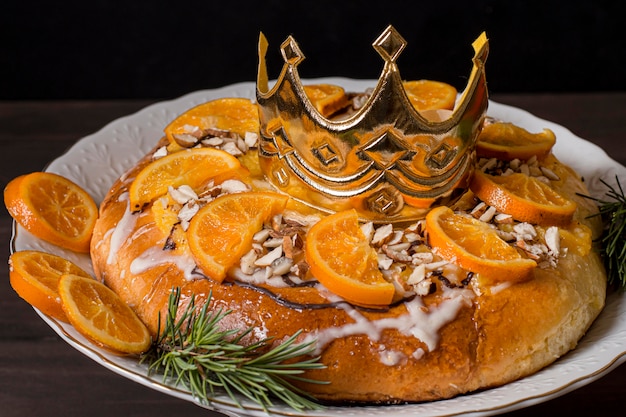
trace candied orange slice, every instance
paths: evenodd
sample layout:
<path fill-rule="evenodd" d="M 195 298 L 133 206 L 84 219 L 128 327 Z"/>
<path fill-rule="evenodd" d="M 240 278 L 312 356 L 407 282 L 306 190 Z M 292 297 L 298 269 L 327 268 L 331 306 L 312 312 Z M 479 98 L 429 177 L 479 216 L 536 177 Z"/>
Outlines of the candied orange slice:
<path fill-rule="evenodd" d="M 416 110 L 420 111 L 433 110 L 452 110 L 455 104 L 457 93 L 456 88 L 449 84 L 442 82 L 430 80 L 416 80 L 412 81 L 404 81 L 403 85 L 410 101 Z"/>
<path fill-rule="evenodd" d="M 312 226 L 306 237 L 305 252 L 306 259 L 315 278 L 333 293 L 340 296 L 353 303 L 363 305 L 387 305 L 392 302 L 395 291 L 393 284 L 385 280 L 378 266 L 377 254 L 375 249 L 371 247 L 359 225 L 358 216 L 355 210 L 346 210 L 327 216 Z"/>
<path fill-rule="evenodd" d="M 251 249 L 253 235 L 260 230 L 265 222 L 275 215 L 283 211 L 289 199 L 286 195 L 270 192 L 259 191 L 229 194 L 221 196 L 212 201 L 199 210 L 191 220 L 186 234 L 189 247 L 196 262 L 204 274 L 219 282 L 223 281 L 229 269 L 239 262 L 240 258 Z"/>
<path fill-rule="evenodd" d="M 244 98 L 221 98 L 204 103 L 194 107 L 184 112 L 167 125 L 164 131 L 170 143 L 177 143 L 175 136 L 180 135 L 194 134 L 196 130 L 203 131 L 207 129 L 212 128 L 228 131 L 236 133 L 243 138 L 247 132 L 259 133 L 259 118 L 257 105 L 248 99 Z"/>
<path fill-rule="evenodd" d="M 91 278 L 88 273 L 70 261 L 55 255 L 38 251 L 27 250 L 15 252 L 9 256 L 9 274 L 11 286 L 21 298 L 42 312 L 59 320 L 67 322 L 67 317 L 63 311 L 60 297 L 58 293 L 58 285 L 60 277 L 65 274 L 73 274 Z"/>
<path fill-rule="evenodd" d="M 179 253 L 184 253 L 187 246 L 186 239 L 186 235 L 181 224 L 179 217 L 179 213 L 181 209 L 181 205 L 175 202 L 170 198 L 157 198 L 150 208 L 153 215 L 155 225 L 163 234 L 166 239 L 165 247 L 169 250 Z"/>
<path fill-rule="evenodd" d="M 70 180 L 54 173 L 44 172 L 36 172 L 20 176 L 10 181 L 4 191 L 4 202 L 11 216 L 21 225 L 36 237 L 64 248 L 83 253 L 88 252 L 93 229 L 98 216 L 98 207 L 90 195 L 78 185 Z"/>
<path fill-rule="evenodd" d="M 502 282 L 506 281 L 519 282 L 526 280 L 532 277 L 536 262 L 530 259 L 525 258 L 513 247 L 500 238 L 495 230 L 486 223 L 478 220 L 468 215 L 457 214 L 448 207 L 440 206 L 430 211 L 426 217 L 426 224 L 429 245 L 443 258 L 467 270 L 478 274 L 483 278 L 493 282 Z"/>
<path fill-rule="evenodd" d="M 344 89 L 339 86 L 331 84 L 315 84 L 313 85 L 305 85 L 304 90 L 307 96 L 315 107 L 323 116 L 327 117 L 346 107 L 350 103 Z"/>
<path fill-rule="evenodd" d="M 496 122 L 485 126 L 482 130 L 477 140 L 476 147 L 477 156 L 490 158 L 494 157 L 503 160 L 512 160 L 514 159 L 527 160 L 534 156 L 541 159 L 548 155 L 556 142 L 556 135 L 550 130 L 545 128 L 542 132 L 536 133 L 532 133 L 523 128 L 511 123 L 501 122 Z"/>
<path fill-rule="evenodd" d="M 476 196 L 486 203 L 496 208 L 499 212 L 509 214 L 516 220 L 546 226 L 554 225 L 559 226 L 566 226 L 571 222 L 576 208 L 576 203 L 563 196 L 546 184 L 532 177 L 521 173 L 517 173 L 505 176 L 493 176 L 478 170 L 473 175 L 470 188 Z"/>
<path fill-rule="evenodd" d="M 139 172 L 129 187 L 129 197 L 132 211 L 140 210 L 155 199 L 165 194 L 170 186 L 175 188 L 183 185 L 187 185 L 197 191 L 211 180 L 218 182 L 240 175 L 243 169 L 238 159 L 226 152 L 215 148 L 196 148 L 192 149 L 186 149 L 171 153 L 164 157 L 154 160 Z"/>
<path fill-rule="evenodd" d="M 100 282 L 93 279 L 71 274 L 65 274 L 60 277 L 58 290 L 62 301 L 63 309 L 70 322 L 78 332 L 96 343 L 119 352 L 133 354 L 139 354 L 146 351 L 151 345 L 151 336 L 148 330 L 135 313 L 117 294 Z"/>

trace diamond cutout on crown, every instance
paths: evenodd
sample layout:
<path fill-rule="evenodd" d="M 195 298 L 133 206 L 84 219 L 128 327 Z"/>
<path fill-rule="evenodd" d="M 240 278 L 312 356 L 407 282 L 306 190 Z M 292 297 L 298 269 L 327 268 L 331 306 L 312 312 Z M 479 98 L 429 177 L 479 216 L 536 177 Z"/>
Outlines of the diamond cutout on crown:
<path fill-rule="evenodd" d="M 318 147 L 313 149 L 313 153 L 316 155 L 323 165 L 328 166 L 332 163 L 338 161 L 338 154 L 332 149 L 332 145 L 328 144 L 329 143 L 325 143 Z"/>
<path fill-rule="evenodd" d="M 372 160 L 376 165 L 378 169 L 385 171 L 394 168 L 397 161 L 404 159 L 410 159 L 413 153 L 408 149 L 408 145 L 402 141 L 402 138 L 396 135 L 390 130 L 385 131 L 365 146 L 361 152 L 364 158 Z"/>

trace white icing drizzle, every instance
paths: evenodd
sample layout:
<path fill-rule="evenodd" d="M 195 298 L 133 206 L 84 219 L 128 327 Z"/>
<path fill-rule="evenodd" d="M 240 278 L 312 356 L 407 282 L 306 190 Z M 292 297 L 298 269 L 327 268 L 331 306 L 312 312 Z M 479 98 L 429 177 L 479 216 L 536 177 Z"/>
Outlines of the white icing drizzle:
<path fill-rule="evenodd" d="M 379 358 L 381 363 L 388 366 L 393 366 L 401 364 L 407 361 L 406 355 L 401 352 L 393 350 L 389 350 L 382 346 L 379 350 Z"/>
<path fill-rule="evenodd" d="M 109 229 L 104 233 L 103 238 L 96 242 L 96 248 L 100 248 L 100 246 L 106 242 L 106 241 L 114 231 L 115 229 L 116 228 L 112 228 L 110 229 Z"/>
<path fill-rule="evenodd" d="M 190 255 L 180 254 L 175 254 L 157 247 L 151 247 L 132 261 L 129 268 L 131 273 L 135 275 L 142 273 L 150 269 L 166 264 L 173 264 L 182 271 L 186 280 L 191 280 L 203 278 L 203 276 L 195 272 L 196 264 L 192 257 Z"/>
<path fill-rule="evenodd" d="M 355 322 L 338 327 L 333 327 L 313 332 L 306 336 L 307 341 L 315 341 L 317 354 L 321 353 L 324 346 L 336 339 L 361 334 L 367 335 L 373 341 L 379 340 L 383 330 L 388 329 L 395 329 L 405 335 L 414 337 L 425 343 L 429 351 L 433 351 L 437 347 L 439 340 L 439 331 L 445 325 L 455 319 L 460 309 L 465 306 L 470 306 L 474 297 L 474 291 L 467 289 L 455 288 L 451 289 L 444 287 L 442 300 L 438 305 L 426 308 L 421 297 L 416 297 L 412 300 L 406 302 L 407 313 L 397 317 L 370 320 L 365 317 L 356 309 L 346 304 L 339 304 Z M 320 293 L 332 301 L 341 300 L 323 288 L 319 288 Z"/>
<path fill-rule="evenodd" d="M 494 295 L 505 289 L 509 288 L 513 285 L 511 281 L 507 281 L 494 285 L 490 287 L 491 293 L 493 295 Z"/>
<path fill-rule="evenodd" d="M 107 264 L 111 264 L 115 263 L 118 251 L 128 238 L 134 229 L 137 221 L 137 216 L 135 216 L 131 213 L 130 208 L 129 194 L 127 192 L 120 194 L 118 201 L 122 202 L 126 200 L 126 209 L 124 214 L 112 231 L 109 248 L 109 253 L 107 259 Z"/>

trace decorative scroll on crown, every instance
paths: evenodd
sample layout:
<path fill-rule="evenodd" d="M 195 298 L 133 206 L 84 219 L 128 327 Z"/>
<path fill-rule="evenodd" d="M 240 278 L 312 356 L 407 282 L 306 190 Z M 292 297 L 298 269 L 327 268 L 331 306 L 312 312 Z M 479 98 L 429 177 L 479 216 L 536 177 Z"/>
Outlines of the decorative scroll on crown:
<path fill-rule="evenodd" d="M 488 40 L 483 32 L 473 44 L 474 51 L 473 66 L 466 88 L 458 99 L 453 111 L 442 120 L 432 120 L 414 109 L 405 92 L 396 62 L 407 42 L 390 25 L 372 45 L 384 60 L 384 68 L 375 88 L 363 107 L 354 114 L 342 120 L 330 120 L 321 115 L 308 99 L 296 68 L 305 57 L 291 35 L 281 46 L 284 64 L 276 84 L 269 90 L 265 56 L 268 46 L 265 36 L 260 35 L 257 92 L 261 125 L 260 164 L 267 178 L 275 187 L 308 204 L 329 212 L 355 208 L 363 219 L 378 221 L 407 220 L 420 217 L 432 206 L 450 203 L 465 189 L 473 166 L 474 147 L 488 104 L 484 63 L 488 54 Z"/>

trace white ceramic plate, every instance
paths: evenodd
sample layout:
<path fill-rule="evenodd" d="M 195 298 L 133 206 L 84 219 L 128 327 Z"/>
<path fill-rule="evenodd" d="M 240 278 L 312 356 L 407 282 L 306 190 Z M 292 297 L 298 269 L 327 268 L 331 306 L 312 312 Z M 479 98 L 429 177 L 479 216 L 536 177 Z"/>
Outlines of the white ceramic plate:
<path fill-rule="evenodd" d="M 514 410 L 549 400 L 585 385 L 601 377 L 626 360 L 626 295 L 613 293 L 608 299 L 605 309 L 576 349 L 543 370 L 531 376 L 501 387 L 448 400 L 421 404 L 378 407 L 329 407 L 320 412 L 298 413 L 287 407 L 278 406 L 271 410 L 275 416 L 387 416 L 391 413 L 395 416 L 486 416 Z M 66 154 L 51 162 L 47 169 L 71 179 L 85 188 L 99 203 L 115 180 L 156 144 L 168 122 L 187 109 L 208 100 L 223 97 L 254 97 L 255 84 L 250 82 L 237 84 L 218 89 L 195 92 L 172 101 L 158 103 L 129 116 L 118 119 L 97 132 L 78 141 Z M 602 197 L 607 191 L 600 178 L 614 185 L 616 176 L 626 185 L 626 169 L 610 158 L 598 147 L 574 135 L 568 130 L 558 125 L 538 118 L 522 110 L 492 102 L 488 112 L 491 116 L 515 123 L 534 132 L 548 127 L 557 134 L 557 143 L 553 152 L 564 162 L 575 168 L 584 178 L 594 197 Z M 124 377 L 170 395 L 190 401 L 196 401 L 188 392 L 163 382 L 160 377 L 148 377 L 145 366 L 133 359 L 117 356 L 88 342 L 69 325 L 57 321 L 39 313 L 43 319 L 69 344 L 95 361 Z M 89 257 L 65 251 L 37 239 L 18 226 L 14 231 L 13 250 L 35 249 L 56 253 L 75 262 L 87 270 L 92 270 Z M 210 403 L 202 406 L 234 415 L 267 416 L 258 405 L 243 401 L 243 409 L 237 407 L 235 403 L 225 395 L 219 395 Z M 374 85 L 375 81 L 337 78 L 309 80 L 317 83 L 326 82 L 342 85 L 349 91 L 361 91 Z"/>

